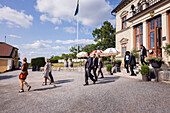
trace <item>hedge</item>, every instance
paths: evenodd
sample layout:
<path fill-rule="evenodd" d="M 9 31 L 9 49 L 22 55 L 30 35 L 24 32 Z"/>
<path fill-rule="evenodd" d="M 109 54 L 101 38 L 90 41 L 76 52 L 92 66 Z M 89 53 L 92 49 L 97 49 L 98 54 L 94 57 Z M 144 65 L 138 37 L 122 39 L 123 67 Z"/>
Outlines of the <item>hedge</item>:
<path fill-rule="evenodd" d="M 38 57 L 36 58 L 32 58 L 31 61 L 31 66 L 35 66 L 42 67 L 45 65 L 45 57 Z"/>

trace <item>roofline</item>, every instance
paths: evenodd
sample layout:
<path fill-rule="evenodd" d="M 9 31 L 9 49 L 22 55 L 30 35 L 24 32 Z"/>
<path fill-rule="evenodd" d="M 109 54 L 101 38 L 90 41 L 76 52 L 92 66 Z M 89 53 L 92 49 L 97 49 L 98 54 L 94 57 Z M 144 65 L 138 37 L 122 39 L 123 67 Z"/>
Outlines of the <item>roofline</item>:
<path fill-rule="evenodd" d="M 116 14 L 119 10 L 117 9 L 122 9 L 124 7 L 121 7 L 128 4 L 132 1 L 134 0 L 124 0 L 126 1 L 121 1 L 117 6 L 117 7 L 112 10 L 111 13 L 112 15 L 115 11 Z"/>
<path fill-rule="evenodd" d="M 19 50 L 19 49 L 11 45 L 4 42 L 0 42 L 1 43 L 8 45 L 18 50 Z"/>
<path fill-rule="evenodd" d="M 0 60 L 2 58 L 13 59 L 11 56 L 0 56 Z"/>
<path fill-rule="evenodd" d="M 138 18 L 138 16 L 143 14 L 146 13 L 147 13 L 151 10 L 154 10 L 152 9 L 156 7 L 157 7 L 158 3 L 160 5 L 158 6 L 165 4 L 167 2 L 169 2 L 169 0 L 165 0 L 163 1 L 164 0 L 160 1 L 147 8 L 133 16 L 127 19 L 127 21 L 132 22 L 130 21 L 134 21 L 131 19 Z M 149 10 L 147 9 L 151 9 Z M 163 4 L 160 4 L 161 3 Z"/>

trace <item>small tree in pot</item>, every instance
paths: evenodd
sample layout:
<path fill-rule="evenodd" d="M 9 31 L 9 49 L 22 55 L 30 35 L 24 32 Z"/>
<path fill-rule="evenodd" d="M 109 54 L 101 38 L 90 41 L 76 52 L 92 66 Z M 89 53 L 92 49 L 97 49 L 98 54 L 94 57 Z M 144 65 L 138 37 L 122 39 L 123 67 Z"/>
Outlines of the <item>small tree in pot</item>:
<path fill-rule="evenodd" d="M 165 47 L 162 48 L 166 51 L 163 52 L 166 54 L 167 58 L 170 57 L 170 44 L 167 43 Z M 170 68 L 170 61 L 168 61 L 169 66 Z"/>
<path fill-rule="evenodd" d="M 122 62 L 121 60 L 115 60 L 115 65 L 116 67 L 120 67 Z"/>
<path fill-rule="evenodd" d="M 150 77 L 150 70 L 148 65 L 142 65 L 141 68 L 142 80 L 145 81 L 149 81 Z"/>
<path fill-rule="evenodd" d="M 110 64 L 108 64 L 106 68 L 107 72 L 111 75 L 112 65 Z"/>

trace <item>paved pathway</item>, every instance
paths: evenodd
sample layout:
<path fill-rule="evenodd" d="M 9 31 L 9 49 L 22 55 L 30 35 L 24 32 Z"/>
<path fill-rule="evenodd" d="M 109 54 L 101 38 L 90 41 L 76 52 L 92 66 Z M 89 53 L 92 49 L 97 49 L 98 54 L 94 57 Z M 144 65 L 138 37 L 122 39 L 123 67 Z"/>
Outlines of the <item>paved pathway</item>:
<path fill-rule="evenodd" d="M 82 112 L 89 113 L 170 113 L 170 85 L 168 84 L 152 82 L 143 82 L 138 79 L 127 78 L 125 77 L 107 75 L 104 79 L 100 79 L 94 86 L 91 81 L 90 83 L 91 85 L 83 87 L 84 79 L 84 74 L 76 72 L 53 72 L 54 78 L 56 81 L 54 85 L 42 86 L 42 72 L 30 72 L 27 80 L 32 87 L 31 92 L 25 92 L 21 94 L 18 93 L 19 89 L 19 84 L 18 75 L 20 71 L 11 72 L 0 74 L 0 112 L 3 113 L 76 113 L 84 113 Z"/>

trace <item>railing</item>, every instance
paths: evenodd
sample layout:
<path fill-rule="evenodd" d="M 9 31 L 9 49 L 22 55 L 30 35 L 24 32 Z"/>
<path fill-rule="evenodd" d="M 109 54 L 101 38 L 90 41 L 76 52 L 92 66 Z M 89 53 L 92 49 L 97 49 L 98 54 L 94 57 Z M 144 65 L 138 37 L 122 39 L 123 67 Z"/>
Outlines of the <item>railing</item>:
<path fill-rule="evenodd" d="M 144 9 L 149 7 L 155 4 L 156 3 L 162 1 L 160 0 L 144 0 L 140 2 L 136 5 L 138 6 L 134 6 L 132 7 L 131 5 L 131 10 L 132 16 L 133 16 L 144 10 Z"/>
<path fill-rule="evenodd" d="M 160 1 L 162 0 L 148 0 L 149 6 L 151 6 Z"/>

